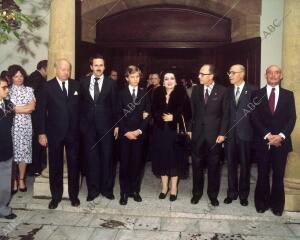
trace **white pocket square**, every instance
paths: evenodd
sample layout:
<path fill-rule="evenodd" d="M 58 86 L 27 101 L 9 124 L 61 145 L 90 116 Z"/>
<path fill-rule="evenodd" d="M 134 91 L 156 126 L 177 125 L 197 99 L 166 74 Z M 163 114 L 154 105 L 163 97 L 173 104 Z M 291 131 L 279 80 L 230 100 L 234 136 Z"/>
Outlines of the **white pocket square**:
<path fill-rule="evenodd" d="M 74 95 L 78 95 L 78 92 L 76 91 L 75 90 Z"/>

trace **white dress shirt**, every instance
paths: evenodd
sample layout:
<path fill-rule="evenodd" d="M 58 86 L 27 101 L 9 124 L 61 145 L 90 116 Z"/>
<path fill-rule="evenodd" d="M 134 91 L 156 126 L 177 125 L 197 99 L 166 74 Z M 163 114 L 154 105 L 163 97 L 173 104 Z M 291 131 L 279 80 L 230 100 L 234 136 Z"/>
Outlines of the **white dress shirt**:
<path fill-rule="evenodd" d="M 274 110 L 276 110 L 277 105 L 279 97 L 280 88 L 279 85 L 277 85 L 273 88 L 275 88 L 275 101 Z M 267 84 L 266 88 L 267 90 L 267 96 L 269 100 L 269 98 L 273 87 Z M 284 139 L 286 138 L 284 134 L 283 133 L 279 133 L 280 136 Z M 264 139 L 267 139 L 268 135 L 272 132 L 268 133 L 269 134 L 265 135 Z"/>
<path fill-rule="evenodd" d="M 136 87 L 138 86 L 134 87 L 130 85 L 129 84 L 129 89 L 131 96 L 133 92 L 133 89 L 135 89 L 135 94 L 137 97 L 138 91 L 138 87 Z"/>
<path fill-rule="evenodd" d="M 94 90 L 95 80 L 96 76 L 92 75 L 91 78 L 89 89 L 90 94 L 93 99 L 94 99 Z M 101 92 L 102 86 L 103 85 L 104 75 L 102 75 L 99 77 L 98 84 L 99 88 L 99 92 Z"/>
<path fill-rule="evenodd" d="M 63 91 L 63 87 L 62 82 L 64 81 L 62 81 L 57 77 L 56 76 L 57 81 L 59 84 L 62 91 Z M 65 86 L 67 93 L 68 96 L 68 81 L 70 80 L 65 80 L 64 83 L 65 81 Z"/>
<path fill-rule="evenodd" d="M 208 89 L 208 91 L 209 97 L 213 89 L 215 83 L 213 81 L 212 84 L 208 86 L 205 86 L 204 84 L 204 99 L 205 97 L 206 89 Z"/>

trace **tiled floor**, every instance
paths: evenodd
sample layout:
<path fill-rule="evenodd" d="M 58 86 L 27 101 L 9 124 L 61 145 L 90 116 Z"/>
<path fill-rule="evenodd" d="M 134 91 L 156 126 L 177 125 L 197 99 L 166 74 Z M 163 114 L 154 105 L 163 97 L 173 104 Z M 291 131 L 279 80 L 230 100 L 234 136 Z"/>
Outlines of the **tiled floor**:
<path fill-rule="evenodd" d="M 286 213 L 281 217 L 276 217 L 269 211 L 263 214 L 257 214 L 253 204 L 253 193 L 256 177 L 256 168 L 252 167 L 251 186 L 251 192 L 248 207 L 242 207 L 237 200 L 229 205 L 222 204 L 226 194 L 226 169 L 223 169 L 221 189 L 219 197 L 220 207 L 211 206 L 205 194 L 197 205 L 190 205 L 191 189 L 191 178 L 180 181 L 177 201 L 171 203 L 168 198 L 159 201 L 158 196 L 160 189 L 160 181 L 151 174 L 151 165 L 147 164 L 141 192 L 143 202 L 137 203 L 130 198 L 126 206 L 119 205 L 119 184 L 116 180 L 115 193 L 116 199 L 111 201 L 99 196 L 93 203 L 86 203 L 86 188 L 84 183 L 80 192 L 81 205 L 77 208 L 72 207 L 69 201 L 62 201 L 57 210 L 47 210 L 49 199 L 32 199 L 32 185 L 33 179 L 28 179 L 29 192 L 25 193 L 17 193 L 12 200 L 11 204 L 14 208 L 19 218 L 11 221 L 0 219 L 1 236 L 0 240 L 11 239 L 29 240 L 34 239 L 56 240 L 63 239 L 72 239 L 129 240 L 133 239 L 150 240 L 174 240 L 178 239 L 195 240 L 220 240 L 224 239 L 255 240 L 291 240 L 300 239 L 300 213 Z"/>

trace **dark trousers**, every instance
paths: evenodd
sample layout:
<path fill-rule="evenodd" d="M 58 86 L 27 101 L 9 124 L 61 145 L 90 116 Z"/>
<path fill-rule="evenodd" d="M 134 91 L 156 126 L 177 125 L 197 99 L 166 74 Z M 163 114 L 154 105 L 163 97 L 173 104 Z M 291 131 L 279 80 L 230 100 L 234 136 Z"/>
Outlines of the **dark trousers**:
<path fill-rule="evenodd" d="M 87 168 L 86 176 L 88 192 L 88 195 L 92 197 L 97 197 L 100 193 L 104 195 L 111 194 L 113 193 L 113 160 L 112 156 L 113 144 L 113 136 L 111 131 L 105 131 L 98 133 L 95 129 L 91 128 L 84 136 L 84 142 L 86 150 Z"/>
<path fill-rule="evenodd" d="M 121 193 L 127 193 L 140 192 L 141 176 L 141 170 L 143 165 L 142 161 L 143 147 L 143 141 L 139 140 L 130 140 L 123 138 L 120 141 L 120 148 L 121 152 L 120 159 L 120 169 L 119 173 L 120 189 Z"/>
<path fill-rule="evenodd" d="M 64 153 L 64 146 L 66 151 L 67 166 L 68 172 L 68 188 L 69 196 L 70 200 L 74 200 L 78 198 L 79 188 L 79 168 L 78 151 L 79 145 L 78 141 L 74 141 L 74 139 L 65 139 L 60 141 L 48 138 L 49 163 L 49 168 L 50 188 L 52 199 L 59 202 L 62 198 L 63 192 L 63 187 Z"/>
<path fill-rule="evenodd" d="M 258 163 L 257 161 L 258 176 L 257 183 L 255 191 L 255 205 L 256 209 L 262 209 L 267 210 L 269 207 L 273 210 L 283 212 L 285 200 L 284 189 L 284 177 L 288 151 L 283 151 L 281 147 L 277 147 L 271 146 L 270 150 L 260 150 L 258 153 Z M 270 187 L 270 172 L 272 168 L 273 173 L 272 178 L 272 187 Z"/>
<path fill-rule="evenodd" d="M 250 151 L 251 143 L 248 141 L 244 141 L 240 140 L 237 136 L 235 136 L 227 140 L 229 141 L 225 144 L 226 156 L 227 160 L 228 178 L 228 185 L 227 196 L 233 199 L 238 197 L 243 200 L 248 198 L 250 189 L 250 166 L 251 168 Z M 238 178 L 238 163 L 240 163 L 240 174 Z"/>
<path fill-rule="evenodd" d="M 205 162 L 206 160 L 208 179 L 208 184 L 207 193 L 210 199 L 216 199 L 219 193 L 220 183 L 220 156 L 222 149 L 221 144 L 216 144 L 212 142 L 204 141 L 201 145 L 199 149 L 192 149 L 192 159 L 193 181 L 193 195 L 202 196 L 203 192 L 204 182 L 204 174 Z"/>

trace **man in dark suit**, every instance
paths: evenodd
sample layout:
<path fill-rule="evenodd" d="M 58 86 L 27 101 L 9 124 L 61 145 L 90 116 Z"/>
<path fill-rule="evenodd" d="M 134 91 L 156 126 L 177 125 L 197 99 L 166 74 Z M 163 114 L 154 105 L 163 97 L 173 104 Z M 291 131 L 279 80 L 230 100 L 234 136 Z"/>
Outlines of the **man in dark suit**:
<path fill-rule="evenodd" d="M 68 186 L 69 196 L 72 206 L 79 206 L 80 202 L 78 198 L 79 186 L 79 166 L 78 159 L 79 137 L 79 84 L 77 81 L 70 79 L 71 69 L 71 64 L 65 59 L 58 59 L 55 64 L 56 77 L 44 84 L 42 92 L 42 97 L 38 106 L 39 125 L 38 129 L 39 133 L 39 141 L 42 146 L 48 146 L 49 156 L 49 168 L 50 188 L 52 199 L 49 204 L 49 209 L 56 209 L 62 198 L 63 192 L 64 149 L 65 147 L 68 172 Z"/>
<path fill-rule="evenodd" d="M 274 215 L 281 216 L 283 212 L 285 200 L 284 189 L 284 185 L 283 181 L 288 153 L 292 151 L 291 134 L 294 128 L 296 120 L 296 114 L 294 97 L 293 92 L 287 90 L 280 87 L 280 83 L 283 78 L 280 66 L 272 65 L 267 68 L 266 72 L 267 86 L 253 93 L 253 100 L 257 105 L 251 115 L 253 124 L 255 129 L 256 143 L 256 147 L 258 159 L 258 178 L 255 193 L 255 205 L 257 212 L 262 213 L 271 208 Z M 272 186 L 270 191 L 270 183 L 269 176 L 271 168 L 273 172 L 272 179 Z"/>
<path fill-rule="evenodd" d="M 12 209 L 8 205 L 10 201 L 11 197 L 11 184 L 12 168 L 13 154 L 12 129 L 14 113 L 13 108 L 13 104 L 9 101 L 5 99 L 8 95 L 8 83 L 6 79 L 0 77 L 0 218 L 13 219 L 17 217 L 13 212 L 12 214 Z"/>
<path fill-rule="evenodd" d="M 37 126 L 38 128 L 38 118 L 37 111 L 33 111 L 31 115 L 32 119 L 33 134 L 32 143 L 32 164 L 30 165 L 28 170 L 31 175 L 39 176 L 43 169 L 43 165 L 44 167 L 47 163 L 46 156 L 46 148 L 40 145 L 38 141 Z M 30 75 L 26 84 L 34 89 L 34 95 L 38 102 L 41 97 L 41 91 L 43 87 L 47 80 L 47 67 L 48 61 L 46 60 L 41 60 L 37 65 L 37 69 L 32 73 Z"/>
<path fill-rule="evenodd" d="M 116 83 L 112 80 L 104 76 L 105 64 L 104 59 L 101 55 L 97 55 L 90 58 L 90 67 L 93 73 L 91 76 L 83 78 L 81 81 L 81 92 L 82 96 L 81 101 L 81 118 L 80 127 L 84 140 L 85 153 L 87 161 L 87 168 L 86 176 L 88 192 L 87 201 L 93 201 L 100 193 L 107 198 L 111 200 L 114 199 L 113 190 L 113 161 L 112 157 L 113 137 L 117 137 L 118 133 L 117 122 L 118 122 L 116 110 L 117 108 Z"/>
<path fill-rule="evenodd" d="M 251 95 L 255 89 L 255 87 L 249 84 L 244 81 L 245 73 L 245 66 L 238 64 L 231 66 L 231 67 L 228 73 L 229 78 L 232 85 L 228 90 L 229 104 L 229 124 L 227 138 L 225 145 L 227 163 L 228 173 L 228 185 L 227 196 L 224 201 L 225 204 L 229 204 L 238 197 L 240 198 L 240 203 L 243 207 L 248 205 L 248 197 L 250 189 L 250 173 L 251 163 L 250 156 L 251 144 L 253 136 L 253 131 L 249 115 L 246 111 L 251 111 L 251 108 L 249 109 L 251 102 Z M 238 163 L 240 163 L 240 176 L 238 179 Z"/>
<path fill-rule="evenodd" d="M 191 204 L 197 204 L 199 201 L 203 193 L 204 179 L 204 174 L 205 158 L 208 171 L 208 187 L 207 191 L 210 201 L 213 206 L 219 206 L 218 197 L 220 182 L 220 156 L 222 152 L 222 144 L 224 141 L 228 123 L 228 114 L 226 94 L 226 88 L 214 82 L 214 74 L 215 76 L 214 65 L 206 64 L 201 67 L 199 73 L 200 85 L 194 87 L 191 99 L 193 113 L 192 124 L 192 158 L 193 180 L 193 196 L 191 200 Z"/>
<path fill-rule="evenodd" d="M 128 196 L 132 196 L 137 203 L 142 201 L 140 194 L 139 196 L 141 179 L 140 178 L 143 164 L 142 160 L 143 152 L 143 142 L 149 117 L 144 115 L 150 113 L 150 104 L 146 91 L 138 87 L 140 79 L 141 72 L 139 68 L 135 66 L 129 66 L 125 74 L 125 77 L 128 83 L 128 87 L 119 92 L 119 100 L 118 115 L 120 120 L 119 124 L 120 142 L 120 171 L 119 175 L 121 196 L 120 201 L 121 205 L 127 205 Z"/>

